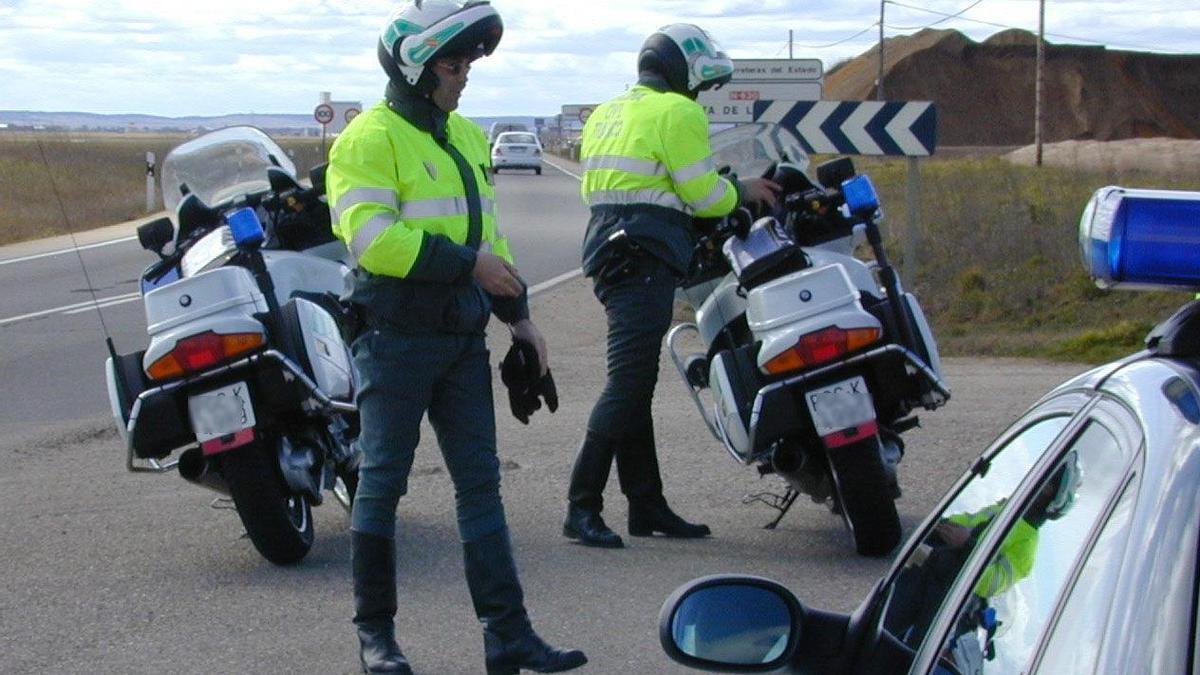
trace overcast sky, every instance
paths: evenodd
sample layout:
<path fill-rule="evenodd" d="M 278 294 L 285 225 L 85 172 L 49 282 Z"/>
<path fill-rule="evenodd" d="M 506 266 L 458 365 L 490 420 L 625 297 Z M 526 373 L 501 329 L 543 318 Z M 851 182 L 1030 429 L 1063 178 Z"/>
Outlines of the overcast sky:
<path fill-rule="evenodd" d="M 380 97 L 384 78 L 374 55 L 378 30 L 395 3 L 378 0 L 204 0 L 184 3 L 177 0 L 0 0 L 0 109 L 153 114 L 175 116 L 244 112 L 307 113 L 316 105 L 319 91 L 331 91 L 336 100 L 359 100 L 368 105 Z M 635 79 L 636 52 L 645 36 L 663 24 L 682 20 L 705 26 L 733 58 L 787 58 L 789 28 L 795 32 L 795 58 L 820 58 L 827 67 L 868 50 L 878 38 L 880 0 L 493 0 L 507 27 L 498 51 L 475 67 L 460 110 L 469 115 L 550 115 L 566 103 L 595 103 L 616 94 Z M 1093 42 L 1115 48 L 1186 53 L 1200 53 L 1200 3 L 1195 0 L 1046 0 L 1047 31 L 1050 42 Z M 960 18 L 944 20 L 935 27 L 959 29 L 978 41 L 1009 26 L 1036 30 L 1039 0 L 887 0 L 886 36 L 904 35 L 966 9 Z"/>

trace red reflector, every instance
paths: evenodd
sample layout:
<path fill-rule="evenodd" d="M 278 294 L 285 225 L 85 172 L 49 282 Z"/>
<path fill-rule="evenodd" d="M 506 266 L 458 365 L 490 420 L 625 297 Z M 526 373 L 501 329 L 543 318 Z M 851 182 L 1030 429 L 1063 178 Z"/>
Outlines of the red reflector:
<path fill-rule="evenodd" d="M 876 419 L 871 421 L 830 434 L 822 437 L 822 441 L 827 448 L 836 448 L 866 439 L 874 435 L 878 432 L 878 425 Z"/>
<path fill-rule="evenodd" d="M 200 444 L 201 450 L 203 455 L 207 456 L 216 454 L 236 448 L 249 443 L 254 440 L 254 429 L 251 427 L 217 438 L 211 439 Z"/>
<path fill-rule="evenodd" d="M 205 369 L 218 363 L 224 359 L 223 339 L 214 332 L 208 332 L 189 337 L 179 341 L 171 352 L 186 372 L 191 372 Z"/>

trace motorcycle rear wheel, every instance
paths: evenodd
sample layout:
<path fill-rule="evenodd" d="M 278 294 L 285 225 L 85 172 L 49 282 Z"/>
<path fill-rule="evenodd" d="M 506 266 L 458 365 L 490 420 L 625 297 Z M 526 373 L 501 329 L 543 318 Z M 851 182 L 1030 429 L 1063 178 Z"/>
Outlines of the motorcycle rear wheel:
<path fill-rule="evenodd" d="M 277 565 L 288 565 L 303 559 L 311 548 L 315 537 L 310 504 L 304 496 L 291 494 L 285 490 L 278 470 L 274 468 L 273 446 L 255 443 L 222 455 L 221 468 L 240 518 L 253 545 L 265 559 Z"/>
<path fill-rule="evenodd" d="M 863 441 L 827 451 L 836 494 L 835 498 L 841 506 L 841 515 L 854 540 L 857 553 L 869 557 L 882 557 L 891 552 L 900 541 L 901 528 L 894 500 L 894 484 L 883 464 L 880 439 L 877 435 Z"/>

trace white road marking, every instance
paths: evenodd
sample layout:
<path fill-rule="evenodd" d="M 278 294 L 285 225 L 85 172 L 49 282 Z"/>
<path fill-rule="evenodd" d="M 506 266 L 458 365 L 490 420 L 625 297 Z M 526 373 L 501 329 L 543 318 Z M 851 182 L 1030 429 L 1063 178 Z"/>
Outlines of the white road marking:
<path fill-rule="evenodd" d="M 550 161 L 543 158 L 543 161 L 559 171 L 576 179 L 581 181 L 582 177 Z"/>
<path fill-rule="evenodd" d="M 98 304 L 75 309 L 63 312 L 63 314 L 70 315 L 91 311 L 95 309 L 105 308 L 136 301 L 140 299 L 140 293 L 132 295 L 134 297 L 125 297 L 98 301 Z"/>
<path fill-rule="evenodd" d="M 136 240 L 137 236 L 129 236 L 113 240 L 80 246 L 76 248 L 70 248 L 36 254 L 5 260 L 0 260 L 0 266 L 60 255 L 72 253 L 78 250 L 86 250 L 108 246 Z"/>
<path fill-rule="evenodd" d="M 140 291 L 126 294 L 82 302 L 12 317 L 0 319 L 0 326 L 6 325 L 25 320 L 58 313 L 73 313 L 72 310 L 79 311 L 91 310 L 97 306 L 103 307 L 124 302 L 135 300 L 141 296 Z"/>

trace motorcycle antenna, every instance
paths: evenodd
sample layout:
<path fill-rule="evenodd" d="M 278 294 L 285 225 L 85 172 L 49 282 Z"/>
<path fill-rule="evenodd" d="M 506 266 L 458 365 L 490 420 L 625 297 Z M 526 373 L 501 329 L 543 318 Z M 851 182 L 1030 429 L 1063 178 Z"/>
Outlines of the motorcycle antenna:
<path fill-rule="evenodd" d="M 110 355 L 116 360 L 116 353 L 111 334 L 106 324 L 96 291 L 74 233 L 74 228 L 56 183 L 42 140 L 38 137 L 36 142 L 43 165 L 46 171 L 50 186 L 64 223 L 67 227 L 73 250 L 77 256 L 83 275 L 100 323 Z"/>

